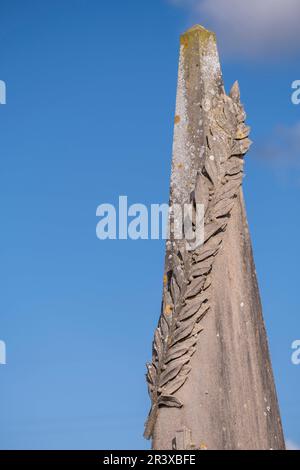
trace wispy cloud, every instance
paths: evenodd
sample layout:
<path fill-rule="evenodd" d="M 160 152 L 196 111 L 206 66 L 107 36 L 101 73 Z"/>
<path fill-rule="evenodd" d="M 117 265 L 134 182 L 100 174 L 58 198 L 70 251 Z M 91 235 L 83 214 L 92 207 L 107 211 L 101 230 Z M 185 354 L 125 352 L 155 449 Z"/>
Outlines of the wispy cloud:
<path fill-rule="evenodd" d="M 286 442 L 286 446 L 287 450 L 300 450 L 300 445 L 295 443 L 294 441 L 288 439 Z"/>
<path fill-rule="evenodd" d="M 167 0 L 175 6 L 185 8 L 191 17 L 191 21 L 200 23 L 216 32 L 218 36 L 219 47 L 226 53 L 237 58 L 244 57 L 248 60 L 252 58 L 261 58 L 266 59 L 274 57 L 281 57 L 282 54 L 291 55 L 298 51 L 300 34 L 299 29 L 299 0 L 252 0 L 248 2 L 243 0 Z"/>
<path fill-rule="evenodd" d="M 253 151 L 255 156 L 283 169 L 289 168 L 291 169 L 300 168 L 300 121 L 290 127 L 282 126 L 278 126 L 267 136 L 260 142 L 255 145 Z"/>

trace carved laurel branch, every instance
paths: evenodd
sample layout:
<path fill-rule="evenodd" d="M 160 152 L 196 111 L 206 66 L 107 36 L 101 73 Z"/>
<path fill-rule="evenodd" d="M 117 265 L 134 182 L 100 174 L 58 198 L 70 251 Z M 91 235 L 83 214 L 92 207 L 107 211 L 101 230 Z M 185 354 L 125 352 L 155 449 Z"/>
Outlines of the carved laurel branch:
<path fill-rule="evenodd" d="M 173 261 L 173 268 L 165 277 L 164 298 L 161 316 L 154 335 L 152 364 L 147 364 L 147 382 L 152 405 L 145 427 L 144 437 L 148 438 L 152 436 L 158 410 L 161 406 L 181 408 L 184 404 L 174 395 L 185 383 L 191 370 L 190 361 L 195 352 L 199 334 L 203 330 L 201 321 L 210 308 L 209 294 L 213 264 L 221 245 L 223 236 L 242 181 L 244 157 L 252 142 L 248 139 L 250 128 L 244 124 L 246 116 L 240 101 L 239 87 L 236 81 L 229 96 L 223 95 L 214 109 L 206 131 L 206 144 L 204 161 L 198 173 L 195 189 L 191 196 L 194 203 L 204 203 L 204 243 L 193 251 L 184 253 L 184 258 L 179 250 L 172 253 Z"/>

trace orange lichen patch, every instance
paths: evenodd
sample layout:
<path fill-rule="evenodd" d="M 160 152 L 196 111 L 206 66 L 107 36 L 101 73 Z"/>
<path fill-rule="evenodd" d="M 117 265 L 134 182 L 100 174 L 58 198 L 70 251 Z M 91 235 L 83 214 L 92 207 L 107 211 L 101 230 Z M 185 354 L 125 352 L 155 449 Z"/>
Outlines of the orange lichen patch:
<path fill-rule="evenodd" d="M 239 129 L 236 134 L 236 139 L 240 139 L 239 140 L 244 138 L 248 136 L 243 131 Z"/>
<path fill-rule="evenodd" d="M 189 42 L 189 38 L 187 34 L 185 34 L 181 36 L 180 39 L 180 44 L 186 49 L 188 46 Z"/>
<path fill-rule="evenodd" d="M 180 122 L 180 116 L 178 115 L 176 115 L 174 119 L 174 123 L 177 124 Z"/>
<path fill-rule="evenodd" d="M 245 125 L 240 125 L 242 126 L 239 126 L 238 130 L 237 130 L 235 138 L 239 140 L 241 140 L 249 136 L 250 131 L 250 127 Z"/>
<path fill-rule="evenodd" d="M 200 450 L 208 450 L 208 446 L 207 448 L 206 444 L 202 443 L 200 445 Z"/>
<path fill-rule="evenodd" d="M 169 304 L 168 303 L 165 307 L 164 313 L 166 314 L 164 315 L 171 315 L 173 310 L 172 306 Z"/>
<path fill-rule="evenodd" d="M 167 284 L 167 280 L 168 280 L 166 273 L 163 277 L 163 282 L 165 286 Z"/>
<path fill-rule="evenodd" d="M 177 166 L 180 170 L 181 169 L 183 168 L 183 164 L 182 163 L 178 163 Z"/>

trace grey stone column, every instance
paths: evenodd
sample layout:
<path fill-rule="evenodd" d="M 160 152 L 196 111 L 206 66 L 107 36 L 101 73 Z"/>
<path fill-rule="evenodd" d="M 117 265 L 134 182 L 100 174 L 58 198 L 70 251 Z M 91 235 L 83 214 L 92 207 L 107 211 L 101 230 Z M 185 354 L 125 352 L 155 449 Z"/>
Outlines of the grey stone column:
<path fill-rule="evenodd" d="M 284 441 L 268 348 L 241 186 L 242 182 L 244 157 L 251 143 L 248 137 L 250 129 L 245 123 L 246 116 L 241 102 L 238 84 L 234 84 L 229 96 L 225 95 L 216 43 L 215 35 L 200 26 L 196 26 L 181 36 L 170 197 L 170 207 L 192 204 L 191 225 L 195 232 L 198 222 L 197 207 L 203 205 L 204 243 L 198 244 L 196 238 L 188 237 L 182 220 L 173 212 L 170 216 L 170 238 L 167 242 L 162 309 L 154 339 L 152 363 L 148 364 L 147 378 L 152 404 L 145 430 L 145 436 L 152 439 L 153 449 L 284 449 Z M 173 233 L 183 225 L 183 239 L 178 239 Z"/>

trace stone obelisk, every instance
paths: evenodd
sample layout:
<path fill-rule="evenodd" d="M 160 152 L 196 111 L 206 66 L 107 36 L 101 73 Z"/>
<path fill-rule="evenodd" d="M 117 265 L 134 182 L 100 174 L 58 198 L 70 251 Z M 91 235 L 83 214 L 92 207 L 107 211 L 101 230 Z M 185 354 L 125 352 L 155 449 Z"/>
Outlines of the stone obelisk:
<path fill-rule="evenodd" d="M 284 441 L 261 306 L 243 198 L 242 185 L 244 157 L 251 143 L 248 137 L 250 128 L 245 124 L 246 115 L 240 100 L 239 86 L 236 82 L 227 96 L 224 89 L 215 35 L 200 26 L 195 26 L 181 36 L 170 196 L 170 206 L 191 204 L 194 209 L 202 204 L 203 212 L 204 239 L 201 244 L 194 243 L 191 237 L 174 237 L 174 228 L 179 222 L 170 211 L 170 238 L 167 242 L 161 317 L 154 335 L 152 363 L 148 364 L 147 381 L 152 404 L 145 428 L 145 437 L 151 438 L 153 449 L 284 449 Z M 192 226 L 195 230 L 195 219 L 192 213 Z"/>

